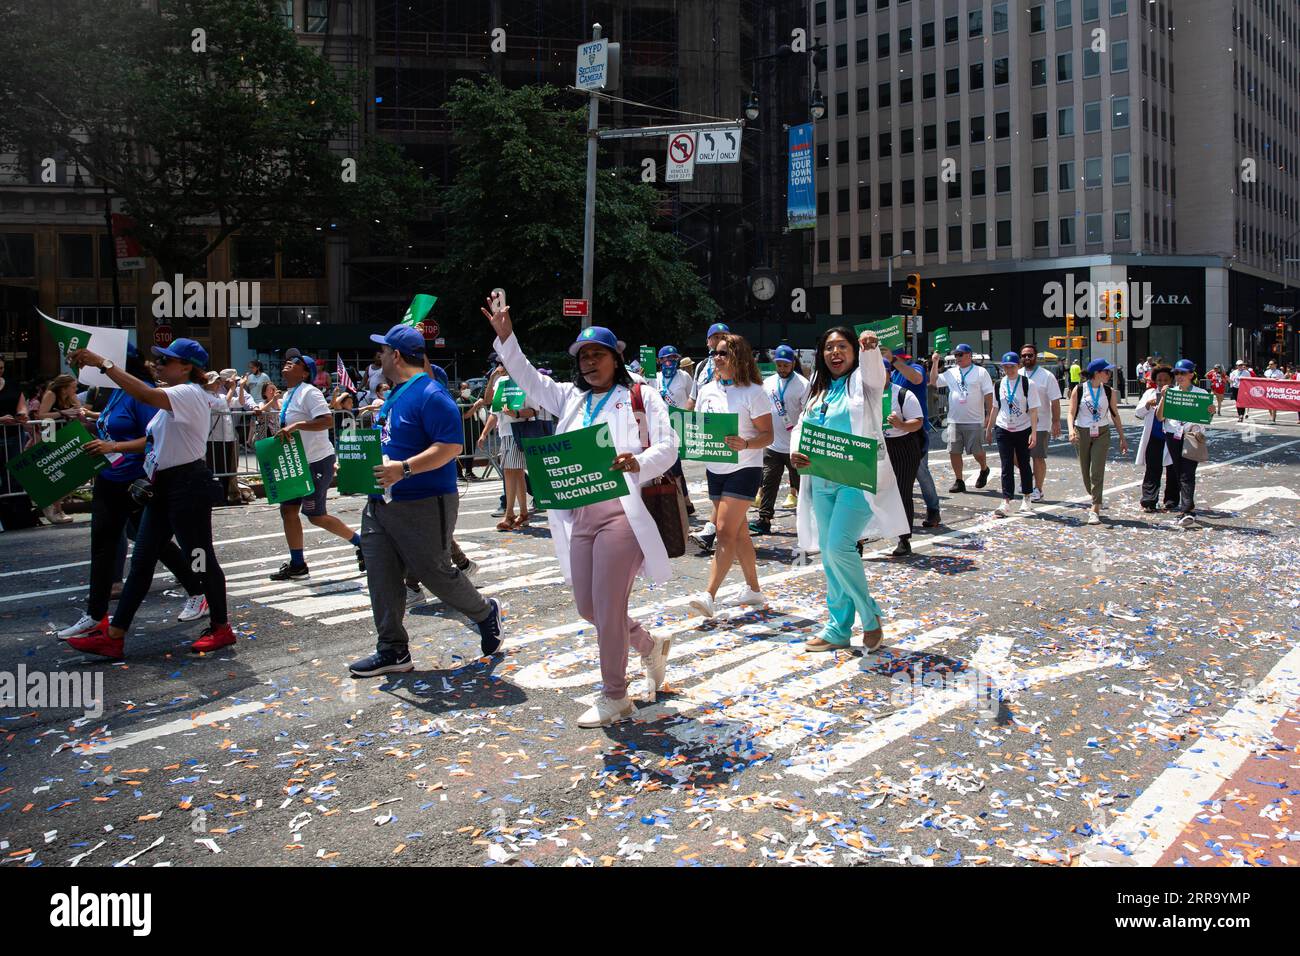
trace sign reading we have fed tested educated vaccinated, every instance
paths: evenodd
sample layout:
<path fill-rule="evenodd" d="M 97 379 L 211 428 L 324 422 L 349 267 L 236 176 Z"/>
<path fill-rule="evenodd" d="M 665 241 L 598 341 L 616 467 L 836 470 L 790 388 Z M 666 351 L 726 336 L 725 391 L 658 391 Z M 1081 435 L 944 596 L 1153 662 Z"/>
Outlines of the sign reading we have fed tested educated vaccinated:
<path fill-rule="evenodd" d="M 308 496 L 314 491 L 314 483 L 308 466 L 301 434 L 294 432 L 287 442 L 276 436 L 256 441 L 254 448 L 268 503 L 274 504 Z"/>
<path fill-rule="evenodd" d="M 607 423 L 537 438 L 525 438 L 520 440 L 535 501 L 540 508 L 571 509 L 624 496 L 629 490 L 625 474 L 611 467 L 617 453 L 610 437 Z"/>
<path fill-rule="evenodd" d="M 678 437 L 679 459 L 723 463 L 738 463 L 740 454 L 726 445 L 725 438 L 729 435 L 738 435 L 738 413 L 688 411 L 674 408 L 670 412 L 671 424 Z"/>

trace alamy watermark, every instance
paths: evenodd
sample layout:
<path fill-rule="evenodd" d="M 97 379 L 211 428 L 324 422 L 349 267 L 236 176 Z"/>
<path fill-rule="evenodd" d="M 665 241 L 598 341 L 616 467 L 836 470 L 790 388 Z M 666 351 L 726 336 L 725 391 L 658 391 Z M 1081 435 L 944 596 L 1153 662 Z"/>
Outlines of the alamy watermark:
<path fill-rule="evenodd" d="M 1102 296 L 1109 293 L 1111 300 L 1111 314 L 1115 313 L 1117 301 L 1132 328 L 1145 328 L 1151 325 L 1150 305 L 1161 304 L 1164 298 L 1153 295 L 1150 282 L 1100 282 L 1084 281 L 1076 282 L 1072 273 L 1067 273 L 1064 283 L 1054 281 L 1043 284 L 1043 317 L 1063 320 L 1068 313 L 1080 318 L 1100 316 Z"/>
<path fill-rule="evenodd" d="M 71 710 L 81 710 L 86 717 L 99 718 L 104 712 L 103 672 L 95 671 L 47 673 L 42 671 L 30 671 L 21 663 L 15 672 L 0 671 L 0 708 Z"/>
<path fill-rule="evenodd" d="M 256 281 L 185 281 L 183 275 L 177 273 L 172 281 L 159 280 L 150 289 L 155 296 L 152 306 L 154 319 L 195 318 L 205 317 L 211 319 L 219 317 L 238 320 L 242 328 L 256 328 L 260 323 L 260 283 Z"/>

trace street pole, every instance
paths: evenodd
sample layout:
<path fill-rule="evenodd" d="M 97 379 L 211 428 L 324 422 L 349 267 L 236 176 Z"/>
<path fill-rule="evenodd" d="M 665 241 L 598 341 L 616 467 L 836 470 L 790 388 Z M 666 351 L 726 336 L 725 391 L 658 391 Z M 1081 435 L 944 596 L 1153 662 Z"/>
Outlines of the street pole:
<path fill-rule="evenodd" d="M 599 103 L 597 91 L 590 94 L 587 136 L 587 157 L 583 257 L 582 298 L 588 301 L 587 314 L 582 317 L 581 327 L 585 329 L 591 326 L 594 311 L 593 290 L 595 213 L 597 180 L 598 121 Z M 601 40 L 602 26 L 597 22 L 592 28 L 592 40 Z"/>
<path fill-rule="evenodd" d="M 115 242 L 114 251 L 112 281 L 113 309 L 113 328 L 121 328 L 121 309 L 119 279 L 119 275 L 116 262 Z M 104 203 L 104 213 L 106 225 L 110 242 L 114 242 L 111 213 L 111 197 L 107 183 L 103 183 Z M 139 340 L 139 324 L 137 318 L 137 337 Z"/>

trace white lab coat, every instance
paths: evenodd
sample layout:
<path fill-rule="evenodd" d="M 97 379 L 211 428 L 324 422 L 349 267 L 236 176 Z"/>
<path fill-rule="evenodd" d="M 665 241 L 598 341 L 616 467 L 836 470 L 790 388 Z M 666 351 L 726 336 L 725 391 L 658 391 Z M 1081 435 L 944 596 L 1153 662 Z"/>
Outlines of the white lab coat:
<path fill-rule="evenodd" d="M 639 426 L 633 410 L 630 390 L 617 385 L 598 421 L 607 422 L 615 449 L 610 455 L 626 452 L 634 453 L 640 465 L 640 471 L 624 473 L 631 492 L 619 499 L 644 556 L 644 562 L 638 573 L 661 583 L 668 581 L 672 574 L 671 564 L 657 526 L 643 504 L 639 486 L 661 475 L 678 460 L 678 437 L 672 427 L 667 408 L 657 391 L 648 385 L 640 388 L 646 414 L 650 447 L 643 449 Z M 545 410 L 557 418 L 556 434 L 583 428 L 583 413 L 588 393 L 569 383 L 560 383 L 540 374 L 523 355 L 515 334 L 506 341 L 495 340 L 494 347 L 511 378 L 525 391 L 530 405 Z M 565 579 L 572 585 L 569 549 L 574 514 L 572 510 L 552 508 L 547 513 L 554 548 Z"/>
<path fill-rule="evenodd" d="M 1143 421 L 1143 431 L 1138 445 L 1135 463 L 1144 466 L 1146 452 L 1156 418 L 1154 412 L 1159 402 L 1159 389 L 1149 388 L 1139 400 L 1135 409 L 1135 417 Z M 1163 453 L 1162 463 L 1164 467 L 1174 464 L 1166 443 Z M 1183 427 L 1183 432 L 1191 430 L 1200 431 L 1205 430 L 1198 424 L 1188 424 Z M 1166 424 L 1166 431 L 1178 438 L 1180 433 Z M 1206 390 L 1193 385 L 1191 391 L 1205 394 Z"/>
<path fill-rule="evenodd" d="M 872 511 L 872 517 L 865 534 L 868 539 L 892 538 L 909 533 L 910 529 L 888 453 L 882 427 L 882 396 L 887 380 L 884 364 L 878 349 L 860 351 L 858 371 L 851 373 L 847 388 L 854 435 L 873 438 L 878 441 L 877 490 L 875 494 L 863 492 Z M 797 531 L 799 548 L 806 552 L 819 551 L 820 546 L 811 494 L 799 494 L 797 509 Z M 791 451 L 798 452 L 803 423 L 820 403 L 818 398 L 809 397 L 799 421 L 791 433 Z"/>

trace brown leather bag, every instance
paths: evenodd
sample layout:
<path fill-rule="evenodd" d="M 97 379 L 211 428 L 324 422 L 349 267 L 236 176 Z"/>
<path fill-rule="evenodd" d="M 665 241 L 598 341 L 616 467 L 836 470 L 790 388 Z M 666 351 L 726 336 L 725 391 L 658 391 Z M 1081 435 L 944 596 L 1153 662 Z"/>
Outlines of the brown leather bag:
<path fill-rule="evenodd" d="M 681 557 L 685 554 L 689 525 L 684 497 L 676 479 L 662 475 L 640 486 L 643 503 L 653 519 L 663 541 L 669 558 Z M 632 390 L 632 407 L 637 419 L 643 449 L 650 447 L 649 435 L 640 383 L 634 383 Z"/>

